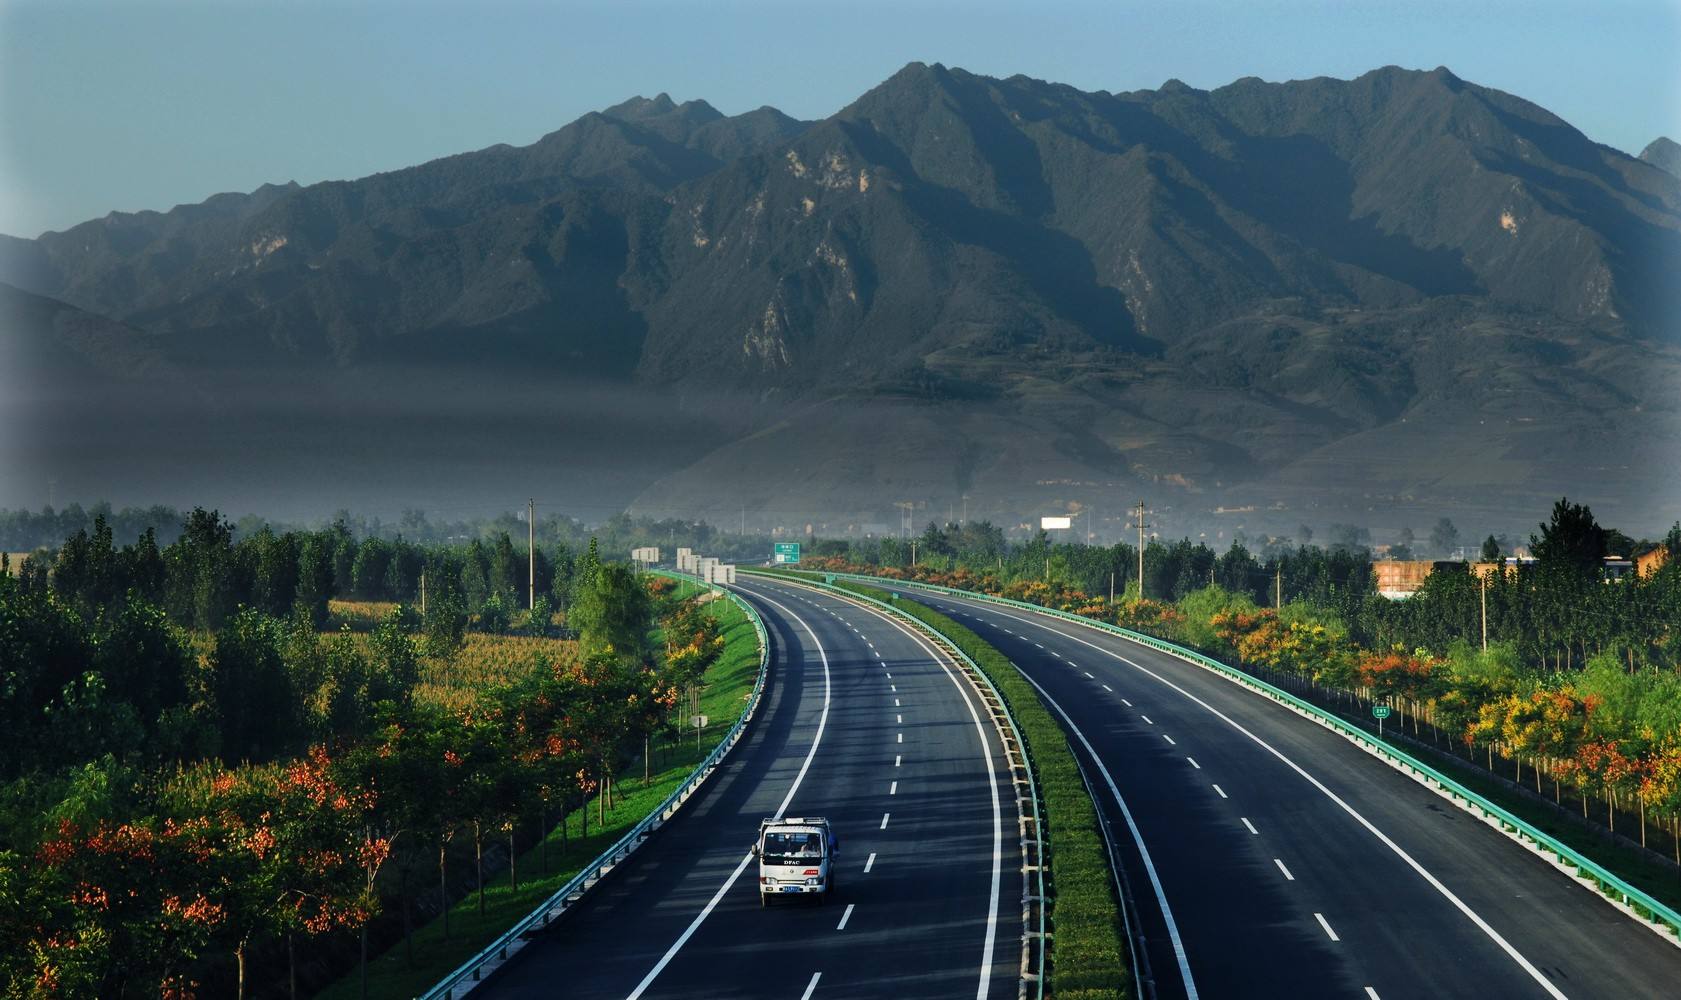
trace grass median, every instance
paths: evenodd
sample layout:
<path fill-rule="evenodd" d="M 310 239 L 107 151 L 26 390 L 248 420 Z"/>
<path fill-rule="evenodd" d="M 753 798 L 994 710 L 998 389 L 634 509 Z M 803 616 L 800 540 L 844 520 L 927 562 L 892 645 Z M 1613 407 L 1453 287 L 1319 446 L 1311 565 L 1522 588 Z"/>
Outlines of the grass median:
<path fill-rule="evenodd" d="M 1045 994 L 1064 1000 L 1114 1000 L 1134 996 L 1124 956 L 1123 924 L 1106 847 L 1094 806 L 1063 730 L 1040 700 L 1035 691 L 1002 653 L 958 622 L 923 605 L 868 586 L 843 581 L 834 586 L 890 604 L 941 633 L 984 671 L 1007 703 L 1019 730 L 1043 800 L 1045 853 L 1049 863 L 1047 924 L 1050 929 Z"/>
<path fill-rule="evenodd" d="M 479 914 L 476 894 L 471 892 L 451 906 L 448 938 L 442 934 L 442 921 L 435 919 L 414 932 L 412 950 L 400 940 L 368 965 L 368 997 L 417 997 L 491 942 L 562 887 L 672 794 L 733 726 L 752 691 L 760 662 L 755 628 L 745 612 L 733 602 L 721 599 L 713 604 L 725 638 L 725 652 L 707 672 L 700 711 L 714 721 L 698 734 L 688 729 L 675 739 L 656 746 L 656 767 L 645 784 L 639 775 L 626 774 L 616 785 L 604 826 L 591 819 L 588 837 L 582 835 L 582 812 L 597 809 L 594 800 L 568 817 L 564 829 L 557 825 L 542 842 L 522 852 L 517 869 L 521 874 L 518 889 L 510 887 L 505 871 L 499 881 L 486 881 L 484 915 Z M 322 1000 L 358 1000 L 362 995 L 359 970 L 354 969 L 318 995 Z"/>

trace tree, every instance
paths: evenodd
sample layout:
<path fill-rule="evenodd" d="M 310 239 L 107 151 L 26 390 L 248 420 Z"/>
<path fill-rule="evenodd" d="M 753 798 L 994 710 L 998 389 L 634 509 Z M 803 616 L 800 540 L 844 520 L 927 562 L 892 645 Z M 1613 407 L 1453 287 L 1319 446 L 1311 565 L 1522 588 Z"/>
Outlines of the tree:
<path fill-rule="evenodd" d="M 294 601 L 306 608 L 317 628 L 324 627 L 328 620 L 328 603 L 334 593 L 333 539 L 329 536 L 319 533 L 311 533 L 303 536 L 298 548 L 296 581 Z"/>
<path fill-rule="evenodd" d="M 1430 539 L 1432 547 L 1439 557 L 1446 558 L 1452 555 L 1459 543 L 1460 532 L 1450 519 L 1446 517 L 1441 517 L 1430 531 Z"/>
<path fill-rule="evenodd" d="M 1480 559 L 1485 562 L 1498 562 L 1502 556 L 1501 547 L 1494 535 L 1490 534 L 1482 543 L 1480 551 Z"/>
<path fill-rule="evenodd" d="M 211 658 L 211 685 L 221 728 L 224 755 L 237 759 L 264 760 L 281 751 L 296 733 L 297 704 L 290 677 L 280 652 L 281 642 L 276 621 L 247 608 L 235 614 L 217 634 L 214 654 Z"/>
<path fill-rule="evenodd" d="M 1566 497 L 1555 502 L 1550 522 L 1539 525 L 1540 535 L 1531 535 L 1531 551 L 1543 570 L 1561 572 L 1581 578 L 1597 578 L 1606 552 L 1606 532 L 1595 521 L 1591 511 L 1586 505 L 1570 503 Z"/>
<path fill-rule="evenodd" d="M 623 660 L 640 662 L 645 656 L 651 616 L 651 600 L 630 566 L 619 563 L 605 563 L 584 579 L 568 619 L 579 634 L 581 647 L 585 655 L 606 651 Z"/>

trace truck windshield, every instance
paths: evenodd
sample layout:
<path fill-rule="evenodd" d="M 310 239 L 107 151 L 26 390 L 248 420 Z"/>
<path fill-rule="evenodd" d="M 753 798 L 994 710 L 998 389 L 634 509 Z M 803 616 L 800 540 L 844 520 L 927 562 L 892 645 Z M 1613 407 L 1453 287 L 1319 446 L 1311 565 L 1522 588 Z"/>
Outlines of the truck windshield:
<path fill-rule="evenodd" d="M 820 861 L 825 855 L 822 837 L 816 832 L 767 832 L 765 836 L 761 854 L 763 864 L 776 865 L 795 865 Z"/>

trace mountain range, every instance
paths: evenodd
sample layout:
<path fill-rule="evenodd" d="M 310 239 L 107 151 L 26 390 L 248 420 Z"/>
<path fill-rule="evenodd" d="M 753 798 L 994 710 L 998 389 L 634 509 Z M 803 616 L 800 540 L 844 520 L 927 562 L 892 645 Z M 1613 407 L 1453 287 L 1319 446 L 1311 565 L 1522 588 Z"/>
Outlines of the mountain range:
<path fill-rule="evenodd" d="M 1596 143 L 1539 106 L 1449 73 L 1383 68 L 1359 77 L 1111 93 L 914 63 L 823 121 L 801 122 L 768 107 L 729 117 L 701 101 L 633 98 L 520 147 L 496 146 L 354 181 L 264 186 L 164 212 L 116 213 L 31 240 L 0 236 L 0 296 L 14 362 L 9 414 L 16 504 L 48 478 L 120 499 L 196 502 L 206 493 L 259 510 L 512 504 L 535 491 L 568 508 L 682 513 L 730 523 L 896 527 L 902 502 L 937 520 L 968 494 L 970 513 L 1011 523 L 1080 507 L 1113 530 L 1141 497 L 1170 533 L 1282 530 L 1336 520 L 1396 526 L 1450 513 L 1481 531 L 1525 527 L 1564 492 L 1638 531 L 1681 517 L 1681 312 L 1681 146 L 1659 138 L 1637 158 Z"/>

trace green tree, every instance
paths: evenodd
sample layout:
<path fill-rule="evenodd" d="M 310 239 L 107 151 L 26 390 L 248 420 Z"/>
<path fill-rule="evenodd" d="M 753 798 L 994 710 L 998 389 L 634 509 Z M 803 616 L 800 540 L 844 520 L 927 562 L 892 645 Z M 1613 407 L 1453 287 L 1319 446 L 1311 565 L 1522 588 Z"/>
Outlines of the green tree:
<path fill-rule="evenodd" d="M 582 651 L 586 655 L 607 651 L 621 660 L 639 662 L 646 658 L 648 632 L 651 622 L 651 600 L 634 571 L 627 564 L 605 563 L 584 580 L 568 619 L 578 632 Z"/>
<path fill-rule="evenodd" d="M 266 760 L 285 749 L 296 734 L 297 702 L 281 651 L 281 639 L 276 621 L 247 608 L 233 615 L 217 633 L 211 664 L 212 689 L 221 731 L 224 758 Z"/>
<path fill-rule="evenodd" d="M 1540 535 L 1531 535 L 1531 551 L 1543 570 L 1554 570 L 1585 578 L 1595 578 L 1600 571 L 1606 551 L 1606 531 L 1597 524 L 1587 505 L 1570 503 L 1566 497 L 1555 502 L 1550 522 L 1539 525 Z"/>
<path fill-rule="evenodd" d="M 298 546 L 296 578 L 294 600 L 306 609 L 317 628 L 325 627 L 328 620 L 328 603 L 334 594 L 333 540 L 331 536 L 321 533 L 310 533 L 303 536 Z"/>
<path fill-rule="evenodd" d="M 1502 558 L 1501 545 L 1492 533 L 1482 543 L 1480 551 L 1480 559 L 1485 562 L 1497 562 Z"/>

